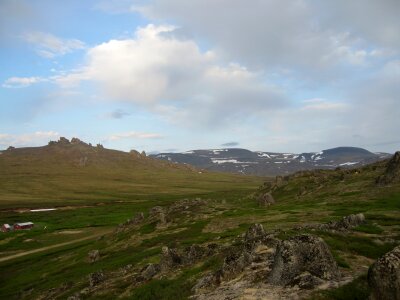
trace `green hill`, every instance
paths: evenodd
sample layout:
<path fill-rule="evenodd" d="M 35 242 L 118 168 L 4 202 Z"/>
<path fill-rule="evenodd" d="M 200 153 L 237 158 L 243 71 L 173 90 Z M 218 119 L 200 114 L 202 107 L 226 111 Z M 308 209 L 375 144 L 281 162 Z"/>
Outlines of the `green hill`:
<path fill-rule="evenodd" d="M 63 205 L 76 203 L 85 203 L 89 201 L 129 200 L 158 195 L 193 195 L 233 189 L 243 189 L 253 188 L 261 183 L 261 179 L 256 177 L 249 177 L 201 171 L 188 166 L 156 160 L 142 155 L 135 151 L 127 152 L 105 149 L 101 145 L 92 146 L 77 139 L 67 140 L 62 138 L 59 142 L 50 142 L 48 146 L 29 148 L 13 148 L 0 152 L 0 206 L 8 206 L 41 205 L 48 203 Z"/>

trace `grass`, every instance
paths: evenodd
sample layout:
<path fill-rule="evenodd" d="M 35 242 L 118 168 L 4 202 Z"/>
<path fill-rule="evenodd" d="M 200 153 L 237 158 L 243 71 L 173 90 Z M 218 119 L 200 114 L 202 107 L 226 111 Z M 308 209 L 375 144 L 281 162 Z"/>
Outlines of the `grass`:
<path fill-rule="evenodd" d="M 323 237 L 323 238 L 332 249 L 340 251 L 359 255 L 364 256 L 370 258 L 376 259 L 394 248 L 395 243 L 386 243 L 378 244 L 372 239 L 368 237 L 364 237 L 356 236 L 349 234 L 344 235 L 327 232 L 319 232 L 319 236 Z"/>
<path fill-rule="evenodd" d="M 381 234 L 383 231 L 383 229 L 377 225 L 375 224 L 368 223 L 355 227 L 357 228 L 354 228 L 355 231 L 362 232 L 370 234 Z"/>
<path fill-rule="evenodd" d="M 167 163 L 133 159 L 128 154 L 99 150 L 92 153 L 87 149 L 72 150 L 45 148 L 46 156 L 25 149 L 31 158 L 25 161 L 25 153 L 3 154 L 0 158 L 0 219 L 4 224 L 31 220 L 37 225 L 34 230 L 0 235 L 0 256 L 68 241 L 84 236 L 109 231 L 141 211 L 146 215 L 150 208 L 157 205 L 167 206 L 177 200 L 199 198 L 208 201 L 204 207 L 193 209 L 189 218 L 183 213 L 177 213 L 171 225 L 165 228 L 158 227 L 156 223 L 147 222 L 118 233 L 105 234 L 102 239 L 84 241 L 0 263 L 0 299 L 33 299 L 44 295 L 50 289 L 72 282 L 71 289 L 59 293 L 59 298 L 64 299 L 88 285 L 87 274 L 101 270 L 115 279 L 112 286 L 91 298 L 98 299 L 113 299 L 130 289 L 132 282 L 117 273 L 121 268 L 131 265 L 137 270 L 149 262 L 158 263 L 162 246 L 183 248 L 190 245 L 209 243 L 230 244 L 253 223 L 262 223 L 267 230 L 281 229 L 279 237 L 284 238 L 304 232 L 292 230 L 295 225 L 326 222 L 351 214 L 362 212 L 368 221 L 347 234 L 328 232 L 310 232 L 322 237 L 328 244 L 339 266 L 351 272 L 349 257 L 358 255 L 374 260 L 400 243 L 400 186 L 396 185 L 389 188 L 377 188 L 373 181 L 383 170 L 379 168 L 365 168 L 358 174 L 348 174 L 343 182 L 334 171 L 320 171 L 327 179 L 316 181 L 306 177 L 293 178 L 288 184 L 278 188 L 273 194 L 276 204 L 267 208 L 259 206 L 250 195 L 255 192 L 264 179 L 260 178 L 207 172 L 199 173 L 186 167 Z M 124 296 L 129 299 L 187 299 L 196 280 L 202 273 L 218 269 L 223 262 L 223 255 L 212 257 L 196 265 L 175 270 L 173 275 L 143 284 Z M 345 286 L 317 295 L 323 299 L 361 299 L 369 293 L 364 275 Z M 56 211 L 36 213 L 30 212 L 21 213 L 16 209 L 25 207 L 58 207 Z M 87 253 L 99 248 L 101 260 L 93 264 L 88 263 Z M 74 161 L 83 153 L 89 157 L 89 165 L 84 168 L 78 167 Z M 80 231 L 80 234 L 60 234 L 64 231 Z M 394 243 L 384 243 L 386 237 L 394 239 Z M 305 186 L 307 191 L 304 195 L 298 194 Z"/>

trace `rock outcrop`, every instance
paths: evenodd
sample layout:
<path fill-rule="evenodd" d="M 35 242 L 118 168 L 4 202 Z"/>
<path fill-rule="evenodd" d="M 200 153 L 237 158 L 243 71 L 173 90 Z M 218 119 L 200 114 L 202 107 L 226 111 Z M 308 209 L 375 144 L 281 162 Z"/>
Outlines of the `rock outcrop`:
<path fill-rule="evenodd" d="M 321 238 L 310 235 L 299 235 L 284 241 L 280 242 L 276 250 L 272 270 L 268 277 L 268 282 L 276 285 L 287 286 L 299 285 L 299 287 L 308 288 L 312 288 L 322 282 L 322 280 L 335 280 L 339 279 L 340 275 L 337 264 L 332 255 L 326 243 Z"/>
<path fill-rule="evenodd" d="M 194 244 L 182 250 L 176 249 L 172 249 L 166 246 L 162 247 L 162 253 L 160 263 L 160 271 L 167 271 L 176 267 L 181 266 L 187 265 L 191 265 L 207 257 L 209 257 L 217 253 L 218 249 L 218 244 L 211 244 L 204 246 Z"/>
<path fill-rule="evenodd" d="M 347 216 L 343 217 L 341 220 L 337 221 L 332 221 L 328 223 L 322 225 L 326 225 L 329 229 L 341 231 L 346 230 L 348 230 L 358 226 L 364 223 L 365 222 L 365 218 L 364 214 L 360 213 L 358 214 L 354 214 Z"/>
<path fill-rule="evenodd" d="M 305 229 L 319 230 L 336 231 L 340 231 L 344 232 L 350 230 L 355 227 L 362 225 L 365 221 L 365 217 L 363 213 L 359 213 L 343 217 L 341 220 L 337 221 L 331 221 L 327 223 L 321 224 L 309 224 L 298 226 L 297 225 L 294 229 L 298 230 Z"/>
<path fill-rule="evenodd" d="M 166 246 L 165 246 L 163 247 L 162 248 L 162 253 L 160 263 L 160 267 L 162 271 L 170 270 L 172 268 L 178 266 L 182 264 L 182 258 L 178 251 L 176 249 L 172 249 Z"/>
<path fill-rule="evenodd" d="M 275 200 L 271 194 L 272 193 L 267 192 L 260 195 L 257 200 L 259 205 L 261 206 L 265 206 L 266 207 L 271 205 L 275 203 Z"/>
<path fill-rule="evenodd" d="M 156 206 L 152 208 L 151 208 L 149 212 L 149 219 L 152 220 L 157 221 L 159 225 L 165 225 L 167 222 L 166 212 L 164 208 L 160 206 Z"/>
<path fill-rule="evenodd" d="M 394 154 L 394 155 L 390 160 L 387 165 L 385 172 L 385 173 L 377 178 L 376 183 L 379 185 L 386 185 L 395 182 L 400 182 L 400 151 L 399 151 Z"/>
<path fill-rule="evenodd" d="M 244 238 L 246 242 L 247 241 L 248 241 L 261 238 L 265 236 L 265 234 L 266 234 L 263 226 L 261 225 L 263 224 L 255 224 L 251 225 L 245 234 Z"/>
<path fill-rule="evenodd" d="M 380 258 L 370 267 L 368 274 L 368 282 L 371 288 L 372 293 L 370 298 L 373 300 L 400 300 L 400 246 L 398 246 Z"/>
<path fill-rule="evenodd" d="M 98 285 L 105 280 L 105 276 L 103 272 L 101 271 L 100 271 L 93 273 L 89 274 L 88 279 L 89 277 L 89 283 L 90 287 L 94 287 Z"/>
<path fill-rule="evenodd" d="M 160 265 L 156 264 L 149 264 L 143 268 L 141 272 L 141 276 L 144 281 L 147 281 L 151 279 L 161 271 Z"/>
<path fill-rule="evenodd" d="M 226 254 L 222 267 L 215 272 L 206 274 L 198 280 L 192 290 L 198 295 L 206 295 L 214 290 L 233 288 L 243 283 L 250 287 L 259 282 L 263 282 L 272 288 L 283 290 L 288 288 L 292 289 L 311 290 L 323 284 L 335 284 L 341 277 L 338 267 L 327 245 L 321 238 L 311 235 L 299 235 L 283 241 L 278 240 L 272 235 L 266 233 L 262 225 L 254 223 L 243 236 L 242 242 L 225 249 Z"/>

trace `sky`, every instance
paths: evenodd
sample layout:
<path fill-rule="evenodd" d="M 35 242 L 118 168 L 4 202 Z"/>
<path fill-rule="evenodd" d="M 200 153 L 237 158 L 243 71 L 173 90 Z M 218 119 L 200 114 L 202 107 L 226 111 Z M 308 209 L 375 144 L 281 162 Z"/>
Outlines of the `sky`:
<path fill-rule="evenodd" d="M 300 153 L 322 150 L 340 146 L 362 147 L 372 151 L 393 152 L 400 149 L 400 17 L 400 1 L 396 0 L 160 0 L 137 1 L 127 0 L 54 1 L 50 0 L 0 0 L 0 148 L 44 145 L 63 136 L 68 138 L 77 137 L 84 141 L 126 151 L 133 149 L 150 153 L 233 147 L 245 148 L 250 150 Z"/>

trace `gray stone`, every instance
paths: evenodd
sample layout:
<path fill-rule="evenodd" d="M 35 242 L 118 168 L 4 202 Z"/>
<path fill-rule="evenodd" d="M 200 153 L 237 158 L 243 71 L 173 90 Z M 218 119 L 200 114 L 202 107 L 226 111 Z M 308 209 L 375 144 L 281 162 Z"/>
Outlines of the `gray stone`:
<path fill-rule="evenodd" d="M 90 287 L 94 287 L 98 285 L 105 280 L 105 276 L 103 272 L 101 271 L 97 271 L 99 272 L 96 272 L 89 274 L 89 283 Z"/>
<path fill-rule="evenodd" d="M 340 275 L 337 265 L 326 243 L 321 238 L 310 235 L 299 235 L 279 243 L 274 257 L 274 261 L 271 272 L 268 277 L 268 281 L 273 284 L 285 286 L 288 285 L 294 285 L 299 283 L 299 276 L 306 272 L 313 276 L 323 280 L 335 280 L 339 279 Z"/>
<path fill-rule="evenodd" d="M 252 258 L 251 254 L 246 251 L 234 250 L 233 250 L 225 257 L 223 265 L 221 269 L 222 276 L 224 280 L 228 280 L 232 278 L 236 277 L 236 275 L 242 272 L 245 268 L 247 266 L 252 262 Z"/>
<path fill-rule="evenodd" d="M 248 241 L 261 238 L 264 236 L 265 236 L 265 231 L 262 224 L 254 224 L 250 226 L 250 227 L 247 231 L 244 238 L 246 242 L 247 241 Z"/>
<path fill-rule="evenodd" d="M 160 263 L 160 267 L 162 271 L 166 271 L 169 270 L 174 267 L 178 266 L 182 264 L 182 257 L 179 252 L 175 249 L 171 249 L 166 246 L 162 247 L 162 253 Z"/>
<path fill-rule="evenodd" d="M 338 230 L 346 230 L 351 229 L 360 225 L 364 223 L 365 222 L 365 218 L 364 214 L 360 213 L 358 214 L 354 214 L 347 216 L 343 217 L 340 221 L 336 221 L 327 223 L 327 225 L 329 229 Z"/>
<path fill-rule="evenodd" d="M 399 182 L 400 180 L 400 151 L 397 151 L 388 163 L 385 171 L 383 175 L 379 176 L 375 182 L 379 185 L 386 185 L 395 182 Z"/>
<path fill-rule="evenodd" d="M 370 267 L 368 274 L 368 282 L 372 290 L 371 299 L 376 300 L 400 300 L 400 246 L 398 246 L 380 258 Z"/>
<path fill-rule="evenodd" d="M 148 280 L 152 279 L 156 274 L 160 272 L 160 265 L 156 264 L 149 264 L 142 270 L 141 275 L 143 278 L 143 279 L 147 281 Z"/>
<path fill-rule="evenodd" d="M 272 193 L 267 192 L 259 196 L 257 200 L 258 200 L 258 204 L 261 206 L 269 206 L 275 203 L 275 200 L 271 194 Z"/>

